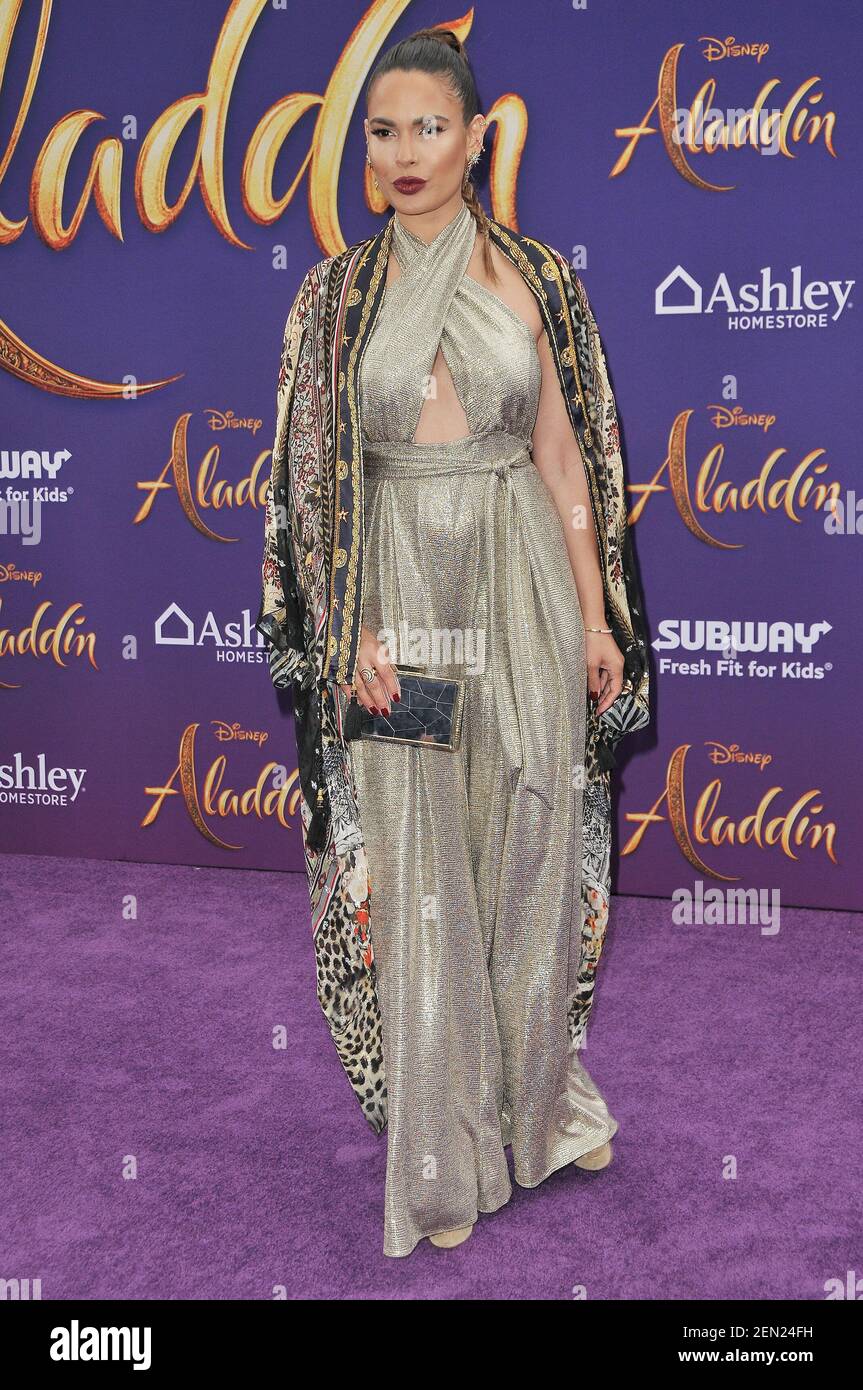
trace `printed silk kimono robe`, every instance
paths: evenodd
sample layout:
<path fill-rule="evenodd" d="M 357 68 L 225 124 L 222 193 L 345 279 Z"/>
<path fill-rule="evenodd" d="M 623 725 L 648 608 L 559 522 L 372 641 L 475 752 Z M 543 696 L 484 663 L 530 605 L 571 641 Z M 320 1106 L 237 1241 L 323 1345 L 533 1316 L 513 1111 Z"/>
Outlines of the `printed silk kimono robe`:
<path fill-rule="evenodd" d="M 391 221 L 380 233 L 314 265 L 304 278 L 287 319 L 278 381 L 277 421 L 266 507 L 261 602 L 256 627 L 268 641 L 270 675 L 275 688 L 293 688 L 301 791 L 299 804 L 310 895 L 319 998 L 340 1058 L 368 1122 L 378 1134 L 387 1122 L 387 1094 L 373 946 L 374 916 L 361 819 L 336 687 L 354 680 L 363 608 L 363 465 L 358 386 L 359 366 L 383 294 L 392 230 Z M 623 735 L 649 722 L 649 693 L 646 634 L 627 524 L 624 473 L 616 409 L 597 326 L 582 282 L 555 248 L 490 220 L 491 238 L 518 269 L 536 298 L 587 477 L 603 575 L 606 620 L 625 659 L 623 692 L 599 718 L 588 698 L 582 842 L 581 955 L 577 988 L 567 1007 L 570 1042 L 577 1048 L 583 1042 L 609 910 L 611 821 L 610 771 L 615 765 L 613 750 Z"/>

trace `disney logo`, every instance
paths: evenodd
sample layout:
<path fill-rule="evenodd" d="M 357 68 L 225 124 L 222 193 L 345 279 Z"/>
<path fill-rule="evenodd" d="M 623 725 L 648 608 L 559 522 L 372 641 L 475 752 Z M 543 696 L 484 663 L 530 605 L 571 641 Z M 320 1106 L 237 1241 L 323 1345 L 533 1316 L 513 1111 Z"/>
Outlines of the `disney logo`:
<path fill-rule="evenodd" d="M 262 746 L 269 740 L 269 734 L 264 731 L 244 729 L 239 722 L 228 723 L 214 718 L 212 725 L 215 740 L 222 742 L 250 742 Z"/>
<path fill-rule="evenodd" d="M 255 434 L 262 425 L 262 420 L 242 417 L 237 417 L 233 411 L 229 410 L 224 412 L 211 408 L 207 408 L 209 416 L 208 423 L 210 428 L 214 431 L 226 429 L 246 429 Z"/>
<path fill-rule="evenodd" d="M 15 563 L 11 562 L 7 564 L 0 564 L 0 584 L 14 581 L 38 584 L 43 579 L 43 573 L 38 571 L 21 571 Z"/>
<path fill-rule="evenodd" d="M 769 43 L 751 43 L 747 44 L 737 43 L 734 36 L 729 36 L 724 39 L 718 39 L 711 36 L 699 36 L 699 40 L 706 44 L 702 55 L 709 61 L 717 61 L 729 57 L 755 56 L 757 63 L 769 50 Z"/>
<path fill-rule="evenodd" d="M 739 405 L 729 408 L 721 404 L 712 404 L 707 407 L 712 412 L 711 423 L 717 428 L 726 428 L 732 426 L 756 426 L 762 428 L 765 432 L 777 421 L 775 415 L 761 413 L 757 414 L 746 412 Z"/>
<path fill-rule="evenodd" d="M 743 752 L 737 743 L 727 746 L 715 741 L 707 741 L 706 746 L 709 750 L 708 757 L 713 764 L 744 763 L 750 763 L 760 767 L 763 771 L 772 761 L 774 757 L 770 754 L 752 752 L 748 753 Z"/>

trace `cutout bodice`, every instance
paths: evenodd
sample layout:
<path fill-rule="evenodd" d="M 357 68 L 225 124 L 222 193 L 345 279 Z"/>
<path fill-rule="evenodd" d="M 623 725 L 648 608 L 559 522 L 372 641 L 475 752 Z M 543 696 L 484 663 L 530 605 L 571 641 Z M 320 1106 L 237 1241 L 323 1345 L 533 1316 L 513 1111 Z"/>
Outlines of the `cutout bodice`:
<path fill-rule="evenodd" d="M 413 442 L 424 405 L 432 411 L 447 388 L 434 364 L 440 347 L 471 436 L 503 432 L 525 442 L 530 441 L 538 409 L 542 370 L 534 335 L 526 321 L 494 293 L 465 272 L 475 244 L 476 225 L 465 203 L 459 213 L 428 245 L 404 228 L 395 214 L 391 247 L 401 269 L 400 277 L 386 286 L 360 368 L 361 433 L 368 442 Z M 464 419 L 452 438 L 465 437 Z"/>

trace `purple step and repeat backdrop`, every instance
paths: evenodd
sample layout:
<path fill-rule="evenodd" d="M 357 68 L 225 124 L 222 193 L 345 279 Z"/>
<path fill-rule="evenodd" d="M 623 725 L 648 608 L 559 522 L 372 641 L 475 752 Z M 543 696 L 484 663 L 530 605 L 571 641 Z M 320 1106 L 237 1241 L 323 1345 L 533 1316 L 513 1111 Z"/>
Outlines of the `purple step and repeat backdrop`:
<path fill-rule="evenodd" d="M 279 3 L 275 0 L 0 0 L 0 701 L 0 822 L 3 850 L 234 867 L 303 869 L 291 703 L 273 691 L 254 621 L 282 326 L 300 278 L 314 261 L 377 231 L 387 213 L 365 180 L 362 84 L 379 51 L 419 26 L 454 21 L 469 43 L 495 158 L 479 189 L 493 215 L 566 251 L 588 288 L 606 346 L 628 460 L 631 518 L 651 630 L 656 724 L 626 759 L 618 780 L 616 889 L 658 896 L 695 885 L 778 890 L 785 904 L 863 907 L 860 837 L 860 585 L 863 482 L 853 433 L 859 398 L 860 3 L 676 0 L 484 1 L 453 15 L 433 3 Z"/>

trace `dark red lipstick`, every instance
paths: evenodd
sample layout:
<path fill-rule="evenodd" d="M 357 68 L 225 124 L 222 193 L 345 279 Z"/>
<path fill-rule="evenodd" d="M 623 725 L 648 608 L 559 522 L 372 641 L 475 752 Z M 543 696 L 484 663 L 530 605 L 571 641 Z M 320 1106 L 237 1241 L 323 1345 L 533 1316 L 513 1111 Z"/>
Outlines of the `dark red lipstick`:
<path fill-rule="evenodd" d="M 407 194 L 412 194 L 417 192 L 425 186 L 426 181 L 418 178 L 408 178 L 406 177 L 395 180 L 393 185 L 399 192 Z"/>

